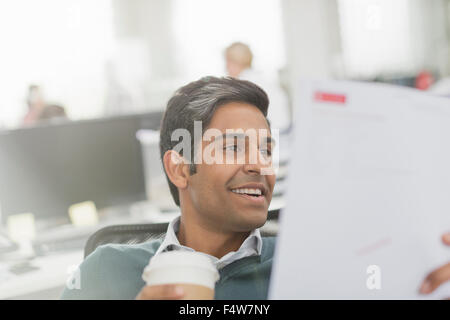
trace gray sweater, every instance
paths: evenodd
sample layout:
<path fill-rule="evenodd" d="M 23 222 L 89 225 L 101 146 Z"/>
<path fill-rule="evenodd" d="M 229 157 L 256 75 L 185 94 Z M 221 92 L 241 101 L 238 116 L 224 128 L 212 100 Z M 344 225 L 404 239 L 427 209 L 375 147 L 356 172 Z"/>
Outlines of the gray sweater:
<path fill-rule="evenodd" d="M 80 267 L 78 277 L 79 282 L 70 289 L 66 287 L 60 298 L 65 299 L 115 299 L 119 300 L 134 299 L 145 284 L 142 278 L 142 274 L 150 259 L 156 252 L 162 241 L 160 239 L 140 244 L 128 245 L 111 244 L 98 247 L 92 254 L 87 257 Z M 275 237 L 263 237 L 262 255 L 246 257 L 232 263 L 219 270 L 220 278 L 215 287 L 215 299 L 267 299 L 268 290 L 275 244 Z"/>

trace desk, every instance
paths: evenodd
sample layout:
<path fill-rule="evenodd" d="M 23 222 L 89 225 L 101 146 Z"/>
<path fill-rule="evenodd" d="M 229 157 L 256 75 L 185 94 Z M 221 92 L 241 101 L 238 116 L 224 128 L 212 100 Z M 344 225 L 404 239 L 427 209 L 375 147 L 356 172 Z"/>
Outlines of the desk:
<path fill-rule="evenodd" d="M 31 263 L 40 269 L 19 275 L 15 275 L 0 284 L 0 299 L 15 299 L 13 298 L 23 299 L 27 298 L 32 299 L 49 299 L 53 298 L 57 299 L 63 290 L 65 283 L 69 275 L 69 267 L 78 265 L 83 259 L 83 250 L 79 250 L 65 253 L 46 256 L 35 258 Z M 55 292 L 49 296 L 47 295 L 51 292 Z"/>
<path fill-rule="evenodd" d="M 79 265 L 83 260 L 84 253 L 82 249 L 74 251 L 51 254 L 47 256 L 37 257 L 32 260 L 32 265 L 40 268 L 21 275 L 12 275 L 8 278 L 0 282 L 0 299 L 59 299 L 61 293 L 69 276 L 70 268 Z M 146 221 L 146 223 L 151 223 L 170 222 L 177 214 L 158 214 L 153 217 L 152 221 Z M 284 199 L 280 198 L 274 198 L 271 203 L 269 210 L 275 210 L 284 207 Z M 278 227 L 274 221 L 268 221 L 264 227 L 270 230 L 274 230 Z M 123 221 L 114 220 L 114 224 L 127 223 L 132 223 L 127 216 Z"/>

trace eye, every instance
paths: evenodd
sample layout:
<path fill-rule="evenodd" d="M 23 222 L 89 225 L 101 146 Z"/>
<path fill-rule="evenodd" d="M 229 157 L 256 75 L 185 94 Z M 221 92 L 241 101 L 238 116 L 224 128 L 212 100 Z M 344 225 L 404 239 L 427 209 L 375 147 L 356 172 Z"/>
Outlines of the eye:
<path fill-rule="evenodd" d="M 260 152 L 264 155 L 270 157 L 272 154 L 271 150 L 269 149 L 260 149 Z"/>
<path fill-rule="evenodd" d="M 224 146 L 224 150 L 231 151 L 236 151 L 234 152 L 240 151 L 239 146 L 235 144 L 233 145 L 229 145 L 225 147 Z"/>

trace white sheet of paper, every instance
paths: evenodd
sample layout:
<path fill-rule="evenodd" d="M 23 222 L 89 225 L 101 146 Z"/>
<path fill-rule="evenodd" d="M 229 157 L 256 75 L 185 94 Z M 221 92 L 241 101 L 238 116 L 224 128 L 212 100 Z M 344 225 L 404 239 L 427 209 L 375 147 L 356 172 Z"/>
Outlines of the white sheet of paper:
<path fill-rule="evenodd" d="M 442 244 L 441 235 L 450 229 L 450 99 L 436 97 L 410 89 L 377 84 L 329 81 L 300 81 L 297 93 L 295 111 L 295 135 L 287 189 L 287 205 L 280 218 L 280 228 L 269 294 L 270 299 L 414 299 L 450 297 L 450 285 L 446 285 L 429 298 L 418 294 L 419 287 L 427 273 L 450 261 L 450 248 Z M 379 266 L 380 290 L 366 285 L 369 278 L 368 266 Z"/>

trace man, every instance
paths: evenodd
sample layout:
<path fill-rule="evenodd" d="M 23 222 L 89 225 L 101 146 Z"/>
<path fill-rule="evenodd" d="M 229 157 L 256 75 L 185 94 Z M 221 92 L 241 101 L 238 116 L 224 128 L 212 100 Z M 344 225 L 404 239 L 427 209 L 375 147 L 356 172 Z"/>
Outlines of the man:
<path fill-rule="evenodd" d="M 165 251 L 174 250 L 197 251 L 207 255 L 218 269 L 221 277 L 216 286 L 215 299 L 266 299 L 274 247 L 274 237 L 262 237 L 258 228 L 265 224 L 275 182 L 275 175 L 261 172 L 270 168 L 270 161 L 263 161 L 258 156 L 257 161 L 248 161 L 252 151 L 269 160 L 272 146 L 269 123 L 266 118 L 269 101 L 265 92 L 253 83 L 230 78 L 220 78 L 208 77 L 189 84 L 179 89 L 170 100 L 161 125 L 160 144 L 161 155 L 172 196 L 181 211 L 181 217 L 170 223 L 164 241 L 157 240 L 138 245 L 113 245 L 101 246 L 80 265 L 80 289 L 65 290 L 61 298 L 70 299 L 172 299 L 182 297 L 173 285 L 147 287 L 140 276 L 151 257 Z M 213 156 L 220 152 L 236 160 L 229 163 L 213 163 L 185 161 L 191 154 L 181 154 L 174 150 L 179 141 L 172 141 L 172 133 L 180 128 L 190 132 L 192 154 L 197 147 L 202 157 L 203 151 L 209 144 L 222 143 L 223 147 L 214 149 Z M 194 121 L 200 121 L 203 130 L 215 129 L 222 134 L 227 134 L 227 130 L 233 129 L 245 131 L 252 130 L 266 132 L 267 136 L 252 143 L 246 136 L 238 135 L 230 138 L 195 141 Z M 265 143 L 258 144 L 263 139 Z M 241 148 L 243 141 L 245 148 Z"/>
<path fill-rule="evenodd" d="M 249 82 L 230 78 L 218 78 L 208 77 L 189 84 L 179 89 L 169 101 L 162 123 L 160 146 L 162 160 L 173 198 L 181 210 L 181 216 L 170 223 L 164 240 L 155 240 L 137 245 L 111 245 L 101 246 L 80 265 L 80 288 L 63 291 L 62 299 L 181 299 L 184 293 L 182 289 L 174 285 L 145 286 L 141 275 L 150 258 L 165 251 L 176 250 L 196 251 L 206 255 L 217 267 L 221 277 L 215 288 L 215 299 L 266 299 L 271 271 L 274 246 L 274 237 L 261 237 L 258 227 L 265 223 L 276 177 L 270 171 L 270 155 L 273 148 L 267 116 L 268 96 L 257 86 Z M 227 129 L 240 129 L 245 132 L 255 129 L 259 132 L 268 132 L 267 136 L 252 142 L 245 136 L 237 135 L 231 139 L 226 138 L 221 148 L 215 148 L 213 154 L 231 155 L 234 160 L 246 160 L 219 164 L 185 160 L 205 156 L 202 151 L 221 139 L 194 139 L 195 128 L 194 121 L 201 121 L 204 130 L 214 129 L 227 136 Z M 430 292 L 450 278 L 450 263 L 430 273 L 422 287 L 424 293 Z M 173 141 L 172 133 L 178 129 L 185 129 L 191 133 L 191 152 L 176 152 L 178 141 Z M 260 156 L 256 162 L 249 161 L 251 153 L 256 151 Z M 444 237 L 444 242 L 450 246 L 450 238 Z M 242 193 L 256 193 L 249 196 Z"/>

